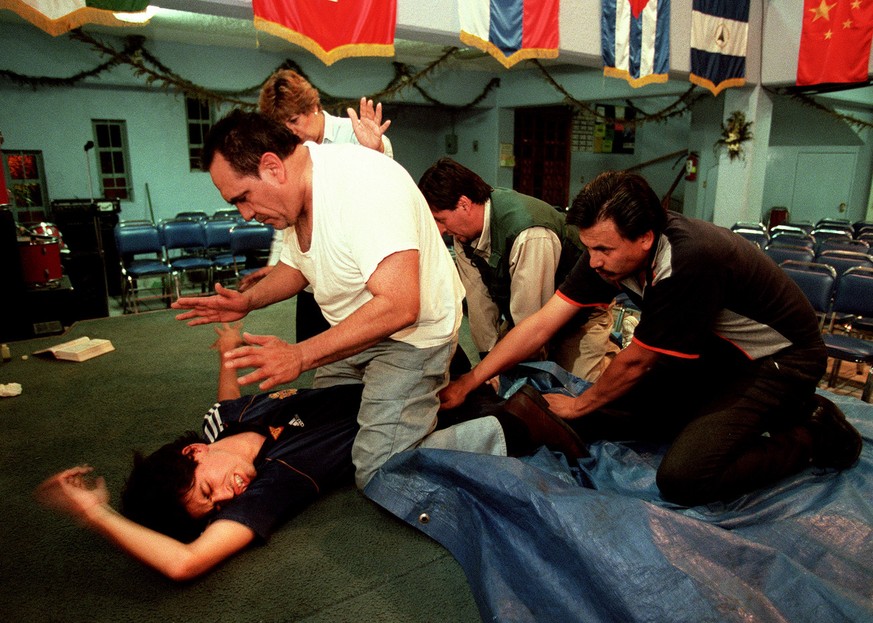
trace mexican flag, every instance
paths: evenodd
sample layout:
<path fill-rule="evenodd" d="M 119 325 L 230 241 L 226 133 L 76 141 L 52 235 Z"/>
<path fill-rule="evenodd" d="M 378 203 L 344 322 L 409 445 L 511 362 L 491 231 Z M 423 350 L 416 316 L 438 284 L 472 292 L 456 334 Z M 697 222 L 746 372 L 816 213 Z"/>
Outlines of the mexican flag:
<path fill-rule="evenodd" d="M 144 11 L 149 4 L 149 0 L 0 0 L 0 9 L 9 9 L 54 37 L 86 24 L 92 23 L 113 26 L 130 26 L 133 24 L 117 19 L 113 14 L 117 12 L 135 13 Z"/>

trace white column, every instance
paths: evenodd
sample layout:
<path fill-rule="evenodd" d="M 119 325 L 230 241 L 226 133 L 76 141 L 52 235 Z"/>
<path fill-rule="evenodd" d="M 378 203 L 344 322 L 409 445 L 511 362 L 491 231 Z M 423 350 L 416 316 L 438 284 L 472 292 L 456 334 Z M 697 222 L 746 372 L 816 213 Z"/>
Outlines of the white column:
<path fill-rule="evenodd" d="M 761 86 L 749 89 L 727 89 L 724 94 L 724 124 L 734 110 L 744 111 L 747 120 L 752 122 L 751 131 L 754 139 L 742 143 L 743 156 L 731 161 L 725 148 L 718 156 L 717 188 L 714 193 L 713 222 L 718 225 L 729 227 L 739 221 L 763 221 L 763 196 L 773 105 L 771 99 Z"/>

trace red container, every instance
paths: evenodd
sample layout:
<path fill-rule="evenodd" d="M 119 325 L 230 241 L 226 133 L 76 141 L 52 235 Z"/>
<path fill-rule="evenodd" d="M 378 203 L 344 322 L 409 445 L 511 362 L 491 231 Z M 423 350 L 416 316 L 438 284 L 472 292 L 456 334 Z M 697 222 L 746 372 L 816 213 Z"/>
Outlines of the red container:
<path fill-rule="evenodd" d="M 60 256 L 60 244 L 57 238 L 33 238 L 19 238 L 19 251 L 22 267 L 22 273 L 25 283 L 29 285 L 44 285 L 62 279 L 62 266 Z"/>

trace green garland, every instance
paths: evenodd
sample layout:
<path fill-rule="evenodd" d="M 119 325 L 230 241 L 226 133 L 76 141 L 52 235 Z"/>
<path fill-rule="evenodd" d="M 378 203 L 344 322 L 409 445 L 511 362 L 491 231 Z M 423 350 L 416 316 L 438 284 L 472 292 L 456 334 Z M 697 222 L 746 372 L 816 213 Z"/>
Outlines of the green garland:
<path fill-rule="evenodd" d="M 539 61 L 534 59 L 529 61 L 540 71 L 546 81 L 564 96 L 564 101 L 585 112 L 596 119 L 609 124 L 620 122 L 631 127 L 639 126 L 648 122 L 663 122 L 672 117 L 680 116 L 689 111 L 692 105 L 707 93 L 695 93 L 696 88 L 693 84 L 675 101 L 658 112 L 643 114 L 633 119 L 617 119 L 608 117 L 597 112 L 596 107 L 573 97 L 568 91 L 553 78 Z"/>
<path fill-rule="evenodd" d="M 123 48 L 118 49 L 77 29 L 68 34 L 71 39 L 88 45 L 100 55 L 109 59 L 89 70 L 80 72 L 66 78 L 40 77 L 23 75 L 10 70 L 0 69 L 0 77 L 21 86 L 27 86 L 33 89 L 59 87 L 71 87 L 86 79 L 95 77 L 117 66 L 129 65 L 136 76 L 144 78 L 146 84 L 216 104 L 227 104 L 251 110 L 256 108 L 256 103 L 247 98 L 256 98 L 261 87 L 268 77 L 256 85 L 235 91 L 221 91 L 204 88 L 180 76 L 162 63 L 144 47 L 145 39 L 141 36 L 127 36 Z M 459 52 L 458 47 L 448 47 L 441 56 L 417 72 L 411 66 L 400 63 L 393 63 L 395 75 L 384 88 L 366 97 L 375 101 L 390 102 L 395 101 L 405 89 L 412 88 L 419 92 L 431 105 L 453 112 L 474 108 L 489 95 L 492 90 L 500 85 L 500 79 L 494 78 L 486 85 L 481 94 L 466 104 L 454 105 L 445 103 L 432 96 L 421 86 L 421 82 L 448 60 Z M 318 88 L 323 107 L 332 112 L 340 112 L 357 105 L 358 99 L 341 98 Z M 277 69 L 293 69 L 309 80 L 300 67 L 292 60 L 287 59 Z"/>
<path fill-rule="evenodd" d="M 873 128 L 873 123 L 866 121 L 847 115 L 842 114 L 816 101 L 812 98 L 806 95 L 798 93 L 794 93 L 789 96 L 796 101 L 804 105 L 820 111 L 861 129 L 868 129 Z"/>
<path fill-rule="evenodd" d="M 120 50 L 77 29 L 68 34 L 72 39 L 88 45 L 107 60 L 91 69 L 63 78 L 26 76 L 9 70 L 0 69 L 0 78 L 34 89 L 57 87 L 71 87 L 86 79 L 95 77 L 117 66 L 129 65 L 136 76 L 144 78 L 147 85 L 217 104 L 229 104 L 250 110 L 256 108 L 253 100 L 268 77 L 256 85 L 234 91 L 209 90 L 180 76 L 162 63 L 144 47 L 145 39 L 141 36 L 124 37 L 124 45 Z M 492 78 L 475 99 L 460 105 L 448 104 L 431 95 L 422 85 L 423 81 L 461 51 L 456 47 L 447 47 L 441 56 L 419 71 L 404 63 L 393 62 L 394 76 L 382 89 L 366 97 L 375 101 L 403 103 L 397 100 L 405 89 L 414 89 L 432 106 L 454 114 L 477 107 L 500 83 L 500 78 Z M 693 86 L 674 103 L 658 112 L 623 122 L 637 126 L 649 121 L 664 121 L 671 117 L 684 114 L 701 95 L 693 95 Z M 576 99 L 561 86 L 536 59 L 529 60 L 564 97 L 567 102 L 606 122 L 616 122 L 598 114 L 594 107 Z M 313 84 L 319 91 L 323 107 L 331 112 L 340 113 L 349 107 L 356 107 L 358 100 L 335 96 Z M 293 69 L 312 82 L 294 61 L 287 59 L 276 69 Z"/>

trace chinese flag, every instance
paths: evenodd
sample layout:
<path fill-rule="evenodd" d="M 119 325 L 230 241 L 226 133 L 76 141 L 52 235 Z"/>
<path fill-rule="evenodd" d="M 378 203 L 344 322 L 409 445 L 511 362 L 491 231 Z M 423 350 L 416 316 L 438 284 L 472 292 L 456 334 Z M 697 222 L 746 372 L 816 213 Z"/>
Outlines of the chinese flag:
<path fill-rule="evenodd" d="M 253 0 L 254 24 L 256 28 L 292 42 L 312 52 L 327 65 L 344 58 L 362 56 L 393 56 L 396 24 L 396 0 Z"/>
<path fill-rule="evenodd" d="M 873 0 L 804 0 L 804 11 L 796 83 L 800 86 L 827 83 L 846 83 L 863 82 L 867 80 L 873 30 Z"/>

